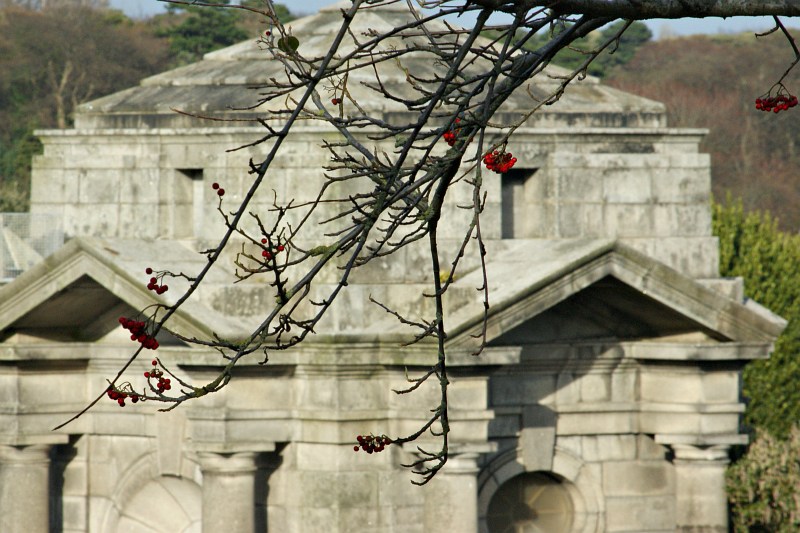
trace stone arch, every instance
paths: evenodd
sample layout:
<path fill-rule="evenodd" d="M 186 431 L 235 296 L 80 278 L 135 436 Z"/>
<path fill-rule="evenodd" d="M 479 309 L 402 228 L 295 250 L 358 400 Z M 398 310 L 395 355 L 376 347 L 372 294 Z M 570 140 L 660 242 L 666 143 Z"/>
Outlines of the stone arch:
<path fill-rule="evenodd" d="M 133 533 L 202 533 L 202 491 L 198 466 L 195 462 L 184 459 L 183 476 L 175 476 L 161 475 L 158 471 L 158 459 L 155 453 L 148 453 L 132 462 L 121 476 L 109 498 L 108 506 L 102 521 L 102 531 Z"/>
<path fill-rule="evenodd" d="M 198 485 L 188 479 L 168 476 L 160 476 L 143 485 L 120 511 L 115 532 L 136 533 L 202 533 L 202 490 Z"/>
<path fill-rule="evenodd" d="M 488 464 L 479 475 L 478 484 L 478 495 L 479 529 L 480 533 L 496 533 L 490 530 L 487 517 L 492 499 L 503 486 L 516 479 L 518 482 L 524 474 L 530 482 L 535 483 L 548 479 L 552 480 L 562 487 L 569 499 L 573 514 L 569 533 L 602 533 L 604 529 L 604 508 L 601 488 L 589 466 L 570 453 L 556 447 L 554 451 L 553 466 L 550 471 L 527 472 L 518 458 L 517 450 L 513 449 L 499 455 Z"/>

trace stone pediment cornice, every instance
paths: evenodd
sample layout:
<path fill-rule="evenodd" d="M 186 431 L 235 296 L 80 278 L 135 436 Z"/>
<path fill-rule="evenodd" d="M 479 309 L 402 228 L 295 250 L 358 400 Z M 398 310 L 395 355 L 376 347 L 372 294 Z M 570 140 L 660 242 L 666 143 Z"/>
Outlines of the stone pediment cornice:
<path fill-rule="evenodd" d="M 117 325 L 113 316 L 103 316 L 114 313 L 137 311 L 158 302 L 169 304 L 185 289 L 187 282 L 179 278 L 166 280 L 172 289 L 161 296 L 146 289 L 147 277 L 145 270 L 148 266 L 179 272 L 195 272 L 205 261 L 204 257 L 174 241 L 112 240 L 81 237 L 71 240 L 55 253 L 22 274 L 12 282 L 0 288 L 0 335 L 7 336 L 21 330 L 36 334 L 36 330 L 47 330 L 96 328 L 99 320 L 110 322 L 109 330 Z M 220 313 L 201 303 L 189 300 L 171 318 L 171 328 L 187 337 L 208 338 L 213 332 L 225 338 L 238 338 L 247 326 Z M 216 277 L 228 279 L 224 272 L 210 273 L 212 280 Z M 74 340 L 82 340 L 78 334 Z"/>
<path fill-rule="evenodd" d="M 515 243 L 487 261 L 490 305 L 487 328 L 487 341 L 492 341 L 573 296 L 611 277 L 628 288 L 626 306 L 635 308 L 639 298 L 643 309 L 648 305 L 656 305 L 689 324 L 696 324 L 696 329 L 717 342 L 753 343 L 758 344 L 773 342 L 786 326 L 786 321 L 753 302 L 737 302 L 691 278 L 620 242 L 608 240 L 566 239 L 562 240 L 526 240 Z M 455 352 L 472 350 L 481 334 L 483 316 L 482 307 L 474 303 L 451 301 L 448 322 L 449 345 Z M 458 280 L 454 286 L 482 286 L 482 272 L 475 271 Z"/>
<path fill-rule="evenodd" d="M 628 357 L 648 359 L 673 358 L 679 351 L 686 360 L 698 358 L 695 352 L 713 343 L 738 347 L 706 354 L 713 359 L 747 359 L 776 339 L 786 325 L 785 321 L 752 302 L 737 302 L 621 243 L 606 240 L 568 239 L 555 241 L 523 240 L 505 243 L 505 249 L 488 258 L 487 270 L 490 287 L 487 337 L 490 347 L 487 360 L 471 358 L 480 334 L 483 308 L 473 288 L 482 285 L 482 272 L 475 271 L 456 280 L 446 300 L 448 341 L 454 365 L 508 364 L 519 360 L 519 353 L 492 342 L 570 298 L 589 291 L 611 278 L 622 288 L 627 311 L 654 306 L 651 315 L 667 313 L 709 340 L 698 344 L 696 339 L 677 342 L 681 345 L 697 344 L 697 349 L 676 350 L 673 338 L 663 337 L 669 348 L 637 344 Z M 141 309 L 163 298 L 167 302 L 182 291 L 180 279 L 168 281 L 174 289 L 160 297 L 145 288 L 147 266 L 194 273 L 206 258 L 173 241 L 108 240 L 93 238 L 77 238 L 0 290 L 0 333 L 6 337 L 19 330 L 74 328 L 85 322 L 87 329 L 101 320 L 116 328 L 114 313 Z M 300 352 L 318 362 L 319 352 L 327 353 L 334 361 L 343 349 L 361 362 L 398 363 L 398 342 L 407 341 L 405 328 L 379 321 L 351 334 L 318 335 Z M 207 338 L 214 333 L 229 339 L 244 337 L 249 331 L 240 316 L 234 319 L 199 302 L 189 301 L 174 315 L 171 328 L 189 337 Z M 406 356 L 416 353 L 421 364 L 430 358 L 430 346 L 426 342 L 401 350 Z M 293 365 L 306 360 L 301 354 L 275 353 L 277 363 Z M 229 275 L 222 268 L 210 274 L 212 283 L 230 283 Z M 617 342 L 635 342 L 643 339 L 621 337 Z M 612 287 L 602 294 L 614 298 L 616 287 Z M 72 340 L 93 340 L 88 335 Z"/>

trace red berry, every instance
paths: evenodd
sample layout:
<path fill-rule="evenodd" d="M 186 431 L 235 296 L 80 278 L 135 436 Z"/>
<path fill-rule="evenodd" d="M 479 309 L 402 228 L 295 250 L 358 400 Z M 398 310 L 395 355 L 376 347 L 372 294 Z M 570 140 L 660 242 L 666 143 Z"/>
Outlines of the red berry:
<path fill-rule="evenodd" d="M 157 366 L 157 359 L 156 361 L 155 359 L 151 361 L 152 366 Z"/>
<path fill-rule="evenodd" d="M 144 372 L 144 377 L 149 379 L 150 377 L 150 373 L 148 372 Z"/>
<path fill-rule="evenodd" d="M 354 451 L 357 452 L 359 451 L 359 446 L 357 445 L 355 446 L 354 447 Z"/>
<path fill-rule="evenodd" d="M 339 105 L 341 103 L 341 99 L 337 98 L 333 98 L 331 101 L 332 104 L 335 105 Z"/>
<path fill-rule="evenodd" d="M 147 267 L 145 271 L 146 274 L 149 275 L 153 273 L 153 269 L 149 267 Z"/>
<path fill-rule="evenodd" d="M 219 184 L 215 182 L 212 185 L 212 189 L 216 190 L 220 188 Z"/>
<path fill-rule="evenodd" d="M 282 245 L 278 245 L 277 247 L 277 251 L 279 252 L 284 251 L 285 247 Z"/>
<path fill-rule="evenodd" d="M 267 244 L 268 240 L 266 238 L 262 238 L 261 241 L 262 244 Z"/>
<path fill-rule="evenodd" d="M 221 197 L 225 194 L 225 190 L 221 188 L 219 188 L 217 192 L 218 196 Z"/>

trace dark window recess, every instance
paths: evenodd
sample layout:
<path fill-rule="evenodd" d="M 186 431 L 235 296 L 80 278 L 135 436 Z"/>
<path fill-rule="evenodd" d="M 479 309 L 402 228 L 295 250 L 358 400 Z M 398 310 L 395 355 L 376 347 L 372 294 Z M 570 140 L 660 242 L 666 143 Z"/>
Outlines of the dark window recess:
<path fill-rule="evenodd" d="M 501 237 L 505 239 L 512 238 L 524 238 L 524 220 L 526 208 L 526 197 L 525 190 L 527 181 L 538 169 L 513 169 L 501 176 Z"/>
<path fill-rule="evenodd" d="M 188 220 L 184 217 L 177 217 L 175 223 L 175 237 L 182 238 L 198 238 L 202 233 L 202 228 L 204 217 L 205 204 L 204 199 L 204 173 L 203 169 L 190 168 L 188 169 L 177 169 L 178 175 L 185 178 L 184 183 L 177 191 L 176 203 L 191 203 L 191 220 Z"/>

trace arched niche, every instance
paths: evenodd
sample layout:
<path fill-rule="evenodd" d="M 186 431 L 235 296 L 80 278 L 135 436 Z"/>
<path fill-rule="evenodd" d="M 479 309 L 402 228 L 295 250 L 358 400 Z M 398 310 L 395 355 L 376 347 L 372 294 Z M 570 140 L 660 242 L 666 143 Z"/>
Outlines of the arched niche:
<path fill-rule="evenodd" d="M 118 479 L 111 494 L 98 507 L 102 508 L 101 531 L 113 533 L 202 533 L 202 492 L 199 465 L 193 461 L 185 458 L 181 475 L 161 475 L 158 468 L 158 461 L 155 454 L 147 453 L 132 461 Z"/>
<path fill-rule="evenodd" d="M 184 478 L 161 476 L 148 482 L 141 487 L 120 511 L 115 530 L 116 533 L 202 533 L 202 489 L 195 483 Z"/>
<path fill-rule="evenodd" d="M 600 533 L 604 530 L 602 516 L 604 512 L 601 488 L 588 466 L 573 455 L 556 447 L 551 471 L 541 471 L 527 472 L 522 464 L 517 459 L 517 450 L 510 450 L 498 456 L 487 465 L 479 476 L 479 533 Z"/>
<path fill-rule="evenodd" d="M 571 533 L 575 512 L 573 500 L 569 490 L 560 478 L 544 472 L 524 472 L 507 481 L 499 487 L 490 500 L 486 515 L 487 529 L 492 533 Z"/>

